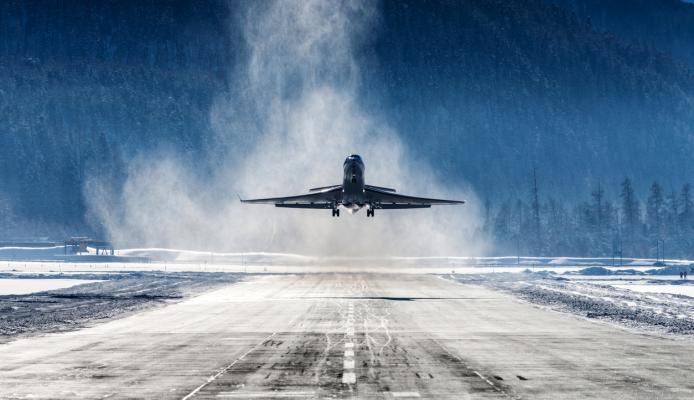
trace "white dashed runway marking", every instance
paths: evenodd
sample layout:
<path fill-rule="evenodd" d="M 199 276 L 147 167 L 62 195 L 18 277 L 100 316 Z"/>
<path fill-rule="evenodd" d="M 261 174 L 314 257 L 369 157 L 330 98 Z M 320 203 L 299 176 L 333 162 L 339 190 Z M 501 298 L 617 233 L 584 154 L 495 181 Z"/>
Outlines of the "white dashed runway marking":
<path fill-rule="evenodd" d="M 342 384 L 352 384 L 356 383 L 356 377 L 355 373 L 351 372 L 347 372 L 343 374 Z"/>
<path fill-rule="evenodd" d="M 356 383 L 356 375 L 354 372 L 355 364 L 353 347 L 354 349 L 354 344 L 351 340 L 354 335 L 354 304 L 350 303 L 348 306 L 348 313 L 346 331 L 346 339 L 344 356 L 343 367 L 344 368 L 342 382 L 345 384 L 352 384 Z"/>
<path fill-rule="evenodd" d="M 419 393 L 417 392 L 391 392 L 392 397 L 397 398 L 419 398 L 421 397 Z"/>
<path fill-rule="evenodd" d="M 221 398 L 301 398 L 314 397 L 316 393 L 311 391 L 312 392 L 301 392 L 297 391 L 291 392 L 269 392 L 222 392 L 216 395 L 216 397 Z"/>

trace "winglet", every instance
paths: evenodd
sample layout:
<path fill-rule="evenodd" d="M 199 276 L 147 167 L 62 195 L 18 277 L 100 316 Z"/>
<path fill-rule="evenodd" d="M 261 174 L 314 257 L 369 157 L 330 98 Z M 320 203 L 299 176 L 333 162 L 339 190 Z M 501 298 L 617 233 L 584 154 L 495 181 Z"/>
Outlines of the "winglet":
<path fill-rule="evenodd" d="M 238 198 L 241 203 L 244 203 L 245 202 L 238 193 L 236 193 Z"/>

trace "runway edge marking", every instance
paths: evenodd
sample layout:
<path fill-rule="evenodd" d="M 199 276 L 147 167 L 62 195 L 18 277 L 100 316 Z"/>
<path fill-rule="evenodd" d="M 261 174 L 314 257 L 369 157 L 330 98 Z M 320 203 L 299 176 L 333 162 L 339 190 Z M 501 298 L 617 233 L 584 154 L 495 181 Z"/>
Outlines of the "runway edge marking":
<path fill-rule="evenodd" d="M 263 343 L 275 336 L 278 332 L 274 332 L 263 339 L 257 344 L 243 354 L 238 358 L 228 365 L 220 370 L 214 375 L 207 378 L 206 382 L 200 385 L 187 395 L 182 398 L 182 400 L 188 400 L 197 394 L 201 390 L 215 380 L 220 376 L 225 373 L 230 369 L 237 363 L 245 358 L 249 354 L 255 350 Z"/>

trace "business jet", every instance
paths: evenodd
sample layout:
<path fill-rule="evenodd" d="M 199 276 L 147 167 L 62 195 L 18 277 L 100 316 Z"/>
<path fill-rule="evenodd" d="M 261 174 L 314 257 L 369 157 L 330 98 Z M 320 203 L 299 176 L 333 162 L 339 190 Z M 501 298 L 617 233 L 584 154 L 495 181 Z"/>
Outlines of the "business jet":
<path fill-rule="evenodd" d="M 464 204 L 465 201 L 436 199 L 410 196 L 397 194 L 395 189 L 365 184 L 364 174 L 365 170 L 365 165 L 360 155 L 352 154 L 345 159 L 343 166 L 344 174 L 342 184 L 309 189 L 309 193 L 295 196 L 241 200 L 242 203 L 255 204 L 273 204 L 277 207 L 311 209 L 332 209 L 332 217 L 340 217 L 340 206 L 352 214 L 363 208 L 367 208 L 367 217 L 374 217 L 376 209 L 404 209 L 429 208 L 433 205 L 445 205 Z"/>

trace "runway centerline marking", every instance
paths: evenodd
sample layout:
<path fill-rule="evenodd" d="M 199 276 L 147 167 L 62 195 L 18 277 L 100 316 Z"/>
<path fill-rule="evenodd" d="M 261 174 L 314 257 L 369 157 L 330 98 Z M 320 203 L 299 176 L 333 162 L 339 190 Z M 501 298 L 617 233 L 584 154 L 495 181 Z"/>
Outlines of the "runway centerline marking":
<path fill-rule="evenodd" d="M 397 398 L 419 398 L 422 396 L 417 392 L 391 392 L 392 397 Z"/>
<path fill-rule="evenodd" d="M 182 398 L 182 400 L 187 400 L 191 398 L 197 394 L 201 390 L 219 377 L 225 373 L 230 369 L 237 363 L 245 358 L 249 354 L 255 350 L 263 343 L 275 336 L 278 332 L 273 332 L 262 340 L 231 363 L 217 372 L 215 375 L 211 376 L 202 384 L 196 388 L 191 392 L 187 395 Z"/>
<path fill-rule="evenodd" d="M 344 353 L 342 383 L 345 384 L 356 384 L 356 375 L 353 371 L 355 367 L 354 353 L 353 349 L 355 344 L 351 341 L 348 341 L 354 336 L 354 303 L 349 302 L 348 307 L 349 310 L 347 316 L 345 337 L 351 338 L 346 340 L 345 345 L 346 349 Z"/>
<path fill-rule="evenodd" d="M 343 373 L 342 383 L 345 384 L 352 384 L 356 383 L 356 377 L 355 373 L 351 372 L 345 372 L 347 373 Z"/>
<path fill-rule="evenodd" d="M 302 398 L 313 397 L 317 393 L 310 391 L 303 391 L 305 392 L 297 391 L 291 392 L 286 392 L 222 392 L 217 394 L 216 397 L 221 398 Z"/>

